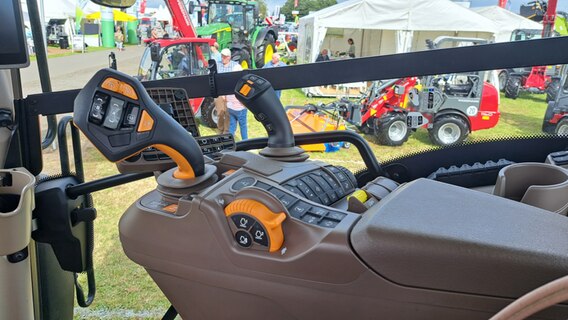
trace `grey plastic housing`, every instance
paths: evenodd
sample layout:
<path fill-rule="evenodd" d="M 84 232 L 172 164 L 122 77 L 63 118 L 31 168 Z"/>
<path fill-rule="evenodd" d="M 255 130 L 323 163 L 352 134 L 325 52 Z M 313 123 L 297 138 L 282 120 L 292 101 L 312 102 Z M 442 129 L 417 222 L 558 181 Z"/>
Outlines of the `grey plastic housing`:
<path fill-rule="evenodd" d="M 504 198 L 426 179 L 419 179 L 402 186 L 381 201 L 372 212 L 367 212 L 354 227 L 351 236 L 351 243 L 354 250 L 371 269 L 392 282 L 411 287 L 492 296 L 516 298 L 533 289 L 568 274 L 568 219 L 560 215 Z"/>

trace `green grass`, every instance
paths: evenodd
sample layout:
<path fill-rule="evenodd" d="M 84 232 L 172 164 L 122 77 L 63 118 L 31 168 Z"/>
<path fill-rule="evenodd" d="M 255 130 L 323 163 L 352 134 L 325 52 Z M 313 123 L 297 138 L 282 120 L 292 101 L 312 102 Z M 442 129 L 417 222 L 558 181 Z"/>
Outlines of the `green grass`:
<path fill-rule="evenodd" d="M 95 224 L 96 242 L 94 260 L 97 282 L 97 296 L 92 306 L 75 317 L 78 319 L 101 319 L 103 314 L 110 314 L 117 310 L 149 311 L 157 319 L 160 312 L 165 312 L 169 304 L 160 291 L 143 269 L 127 259 L 122 250 L 118 235 L 118 221 L 122 213 L 138 198 L 155 187 L 154 179 L 149 178 L 144 180 L 94 194 L 94 201 L 98 210 L 98 217 Z M 471 134 L 469 140 L 477 140 L 502 136 L 539 134 L 546 105 L 543 95 L 534 95 L 524 94 L 516 100 L 501 98 L 501 118 L 499 123 L 494 129 L 478 131 Z M 375 144 L 372 136 L 365 136 L 379 160 L 387 159 L 400 156 L 423 149 L 435 147 L 430 141 L 426 130 L 420 129 L 410 137 L 407 143 L 399 147 L 388 147 Z M 91 146 L 84 149 L 84 163 L 88 181 L 118 173 L 116 167 L 105 160 L 103 156 Z M 347 167 L 352 170 L 360 168 L 364 165 L 354 148 L 333 153 L 311 153 L 311 159 L 316 159 Z M 303 105 L 308 102 L 329 101 L 334 99 L 307 98 L 297 89 L 283 92 L 283 105 Z M 263 127 L 249 114 L 249 134 L 251 138 L 266 136 Z M 45 155 L 47 168 L 55 172 L 58 161 L 54 152 L 49 152 Z M 201 135 L 213 135 L 214 130 L 200 126 Z M 139 316 L 125 317 L 128 319 L 140 319 L 149 317 Z M 117 316 L 110 316 L 103 319 L 125 319 Z M 89 316 L 89 312 L 97 312 Z"/>

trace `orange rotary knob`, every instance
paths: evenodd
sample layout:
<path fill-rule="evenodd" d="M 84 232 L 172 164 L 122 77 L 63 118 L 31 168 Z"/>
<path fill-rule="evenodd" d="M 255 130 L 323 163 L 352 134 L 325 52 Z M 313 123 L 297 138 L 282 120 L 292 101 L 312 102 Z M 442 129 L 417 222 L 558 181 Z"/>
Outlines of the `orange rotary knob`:
<path fill-rule="evenodd" d="M 237 199 L 229 204 L 225 209 L 225 214 L 236 227 L 235 239 L 240 246 L 245 247 L 249 247 L 254 243 L 259 245 L 268 247 L 269 252 L 274 252 L 280 249 L 284 241 L 284 237 L 282 227 L 282 223 L 286 218 L 286 214 L 282 212 L 277 213 L 270 210 L 267 206 L 256 200 L 248 199 Z"/>

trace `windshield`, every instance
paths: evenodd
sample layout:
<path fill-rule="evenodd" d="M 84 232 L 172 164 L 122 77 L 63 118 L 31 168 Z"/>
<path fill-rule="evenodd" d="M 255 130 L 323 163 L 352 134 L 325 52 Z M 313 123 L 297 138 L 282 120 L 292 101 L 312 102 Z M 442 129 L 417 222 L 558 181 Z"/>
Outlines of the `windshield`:
<path fill-rule="evenodd" d="M 209 7 L 209 11 L 208 15 L 209 19 L 208 23 L 227 23 L 236 28 L 244 27 L 244 6 L 240 5 L 233 4 L 229 4 L 211 3 Z"/>
<path fill-rule="evenodd" d="M 150 47 L 147 47 L 142 56 L 138 70 L 138 75 L 140 78 L 140 80 L 150 80 L 152 75 L 152 63 L 151 56 Z"/>

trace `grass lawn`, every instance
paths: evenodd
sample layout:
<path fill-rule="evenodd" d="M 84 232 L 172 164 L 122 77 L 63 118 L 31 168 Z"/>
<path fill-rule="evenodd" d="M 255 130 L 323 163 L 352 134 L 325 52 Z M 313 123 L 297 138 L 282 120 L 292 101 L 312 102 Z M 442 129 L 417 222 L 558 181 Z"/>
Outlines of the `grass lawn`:
<path fill-rule="evenodd" d="M 89 309 L 77 311 L 76 319 L 150 319 L 161 318 L 169 304 L 160 291 L 143 269 L 127 259 L 123 252 L 119 241 L 117 224 L 122 213 L 138 198 L 155 187 L 154 179 L 150 178 L 113 189 L 98 192 L 93 195 L 98 212 L 98 217 L 95 224 L 95 249 L 94 262 L 97 281 L 97 297 Z M 499 124 L 493 129 L 475 132 L 470 135 L 469 140 L 477 140 L 499 136 L 528 135 L 540 133 L 542 121 L 546 107 L 544 95 L 535 95 L 523 94 L 516 100 L 501 98 L 501 118 Z M 427 130 L 421 129 L 414 133 L 404 145 L 399 147 L 388 147 L 375 144 L 372 136 L 365 136 L 380 161 L 435 146 L 429 141 Z M 84 164 L 88 181 L 118 173 L 116 167 L 105 160 L 103 156 L 91 146 L 84 146 Z M 311 153 L 311 159 L 323 160 L 333 164 L 342 165 L 352 170 L 363 167 L 363 163 L 355 148 L 351 148 L 332 153 Z M 306 98 L 299 89 L 283 91 L 283 105 L 303 105 L 308 102 L 329 101 L 334 99 Z M 267 136 L 262 127 L 249 112 L 249 134 L 251 138 Z M 45 163 L 46 171 L 57 172 L 57 152 L 47 151 L 45 155 Z M 213 130 L 200 126 L 201 135 L 215 134 Z"/>

